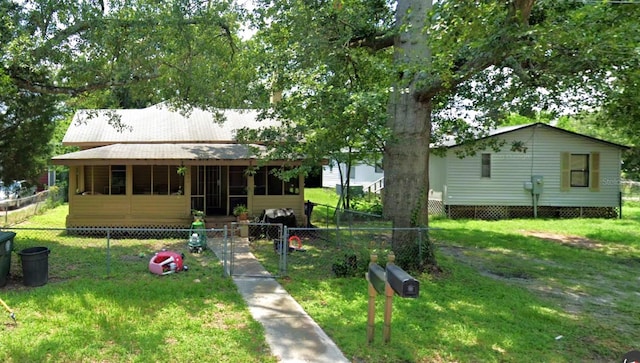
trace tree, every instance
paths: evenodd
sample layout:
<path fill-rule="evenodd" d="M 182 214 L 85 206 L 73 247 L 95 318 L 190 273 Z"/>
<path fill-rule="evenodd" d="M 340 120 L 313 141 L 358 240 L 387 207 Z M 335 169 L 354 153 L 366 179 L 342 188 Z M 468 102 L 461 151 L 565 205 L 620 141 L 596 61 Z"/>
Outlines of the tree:
<path fill-rule="evenodd" d="M 504 116 L 515 112 L 528 116 L 539 110 L 557 113 L 568 108 L 597 107 L 610 92 L 613 79 L 622 72 L 637 67 L 638 55 L 633 49 L 640 39 L 635 22 L 639 6 L 614 2 L 527 0 L 492 1 L 443 0 L 432 6 L 431 1 L 401 0 L 395 2 L 354 0 L 312 1 L 261 1 L 258 14 L 263 18 L 257 37 L 263 37 L 269 60 L 268 72 L 280 75 L 276 88 L 285 91 L 284 101 L 275 111 L 294 119 L 304 119 L 308 134 L 313 134 L 326 125 L 321 117 L 339 108 L 329 94 L 323 93 L 322 111 L 304 107 L 305 102 L 318 96 L 328 82 L 333 82 L 331 92 L 348 87 L 358 91 L 358 79 L 346 81 L 339 76 L 348 63 L 353 69 L 360 69 L 361 64 L 376 64 L 381 76 L 373 91 L 392 90 L 386 105 L 388 137 L 384 138 L 385 193 L 384 210 L 396 227 L 427 226 L 428 164 L 429 146 L 438 144 L 441 138 L 454 136 L 458 141 L 464 141 L 499 123 Z M 416 253 L 415 235 L 398 231 L 394 236 L 394 249 L 400 252 L 399 260 L 410 268 L 438 270 L 432 247 L 421 255 Z M 471 109 L 478 114 L 472 123 L 460 116 L 465 109 Z M 342 117 L 332 117 L 331 130 L 341 126 Z M 387 63 L 393 53 L 393 64 Z M 287 97 L 297 102 L 287 103 Z M 306 85 L 302 93 L 300 83 Z"/>
<path fill-rule="evenodd" d="M 47 163 L 51 148 L 49 143 L 55 124 L 76 107 L 97 108 L 143 107 L 166 100 L 188 111 L 188 106 L 246 108 L 252 105 L 245 100 L 260 101 L 255 89 L 247 86 L 252 78 L 251 68 L 241 66 L 245 60 L 240 56 L 244 48 L 237 34 L 244 11 L 229 1 L 204 2 L 196 1 L 161 2 L 144 0 L 115 1 L 93 0 L 69 1 L 40 0 L 25 2 L 0 0 L 0 130 L 3 140 L 0 146 L 1 178 L 5 180 L 33 175 Z M 118 127 L 118 119 L 113 119 L 114 125 Z"/>

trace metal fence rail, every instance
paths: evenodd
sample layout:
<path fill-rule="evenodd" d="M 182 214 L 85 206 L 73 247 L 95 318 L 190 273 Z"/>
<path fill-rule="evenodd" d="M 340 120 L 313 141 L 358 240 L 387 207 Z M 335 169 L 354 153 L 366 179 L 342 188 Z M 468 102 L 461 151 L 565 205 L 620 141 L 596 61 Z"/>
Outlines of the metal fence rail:
<path fill-rule="evenodd" d="M 92 277 L 101 278 L 123 273 L 126 274 L 131 266 L 147 265 L 155 253 L 164 250 L 171 250 L 191 256 L 197 255 L 190 253 L 188 245 L 189 237 L 193 231 L 192 229 L 168 228 L 118 228 L 114 227 L 102 228 L 37 228 L 9 227 L 2 230 L 16 233 L 13 243 L 13 248 L 15 252 L 32 247 L 48 247 L 51 251 L 51 259 L 56 259 L 64 256 L 66 268 L 73 268 L 95 263 L 101 259 L 104 263 L 104 273 Z M 200 258 L 216 258 L 218 251 L 224 256 L 228 230 L 224 229 L 209 229 L 203 230 L 206 234 L 208 249 L 202 254 L 196 257 Z M 21 270 L 16 266 L 13 272 Z M 54 264 L 62 262 L 57 260 Z"/>
<path fill-rule="evenodd" d="M 397 252 L 398 246 L 393 245 L 393 234 L 403 230 L 416 232 L 410 244 L 410 253 L 419 255 L 426 251 L 429 236 L 427 228 L 395 229 L 389 227 L 315 228 L 288 228 L 280 224 L 256 223 L 233 223 L 231 228 L 211 229 L 200 229 L 206 236 L 206 249 L 201 253 L 192 252 L 189 248 L 189 238 L 195 230 L 188 228 L 41 228 L 11 227 L 2 230 L 16 232 L 13 245 L 14 252 L 33 247 L 46 247 L 51 250 L 50 258 L 53 262 L 51 277 L 60 276 L 64 279 L 75 274 L 97 279 L 130 274 L 132 270 L 141 272 L 147 270 L 151 258 L 159 251 L 166 250 L 185 254 L 185 264 L 196 263 L 203 265 L 221 264 L 223 276 L 236 276 L 273 278 L 287 276 L 292 266 L 317 269 L 328 276 L 343 276 L 359 272 L 368 265 L 370 251 L 376 251 L 381 254 L 392 249 Z M 12 272 L 16 273 L 21 269 L 14 257 Z M 64 273 L 59 274 L 54 270 L 63 268 Z M 100 261 L 104 264 L 104 269 L 98 268 Z M 397 263 L 402 266 L 401 260 Z"/>
<path fill-rule="evenodd" d="M 621 183 L 621 187 L 622 199 L 626 201 L 640 201 L 640 182 L 636 181 L 624 180 Z"/>
<path fill-rule="evenodd" d="M 43 190 L 31 196 L 25 197 L 15 200 L 8 200 L 0 201 L 0 213 L 2 213 L 2 225 L 6 226 L 15 224 L 26 220 L 30 217 L 41 213 L 50 207 L 62 203 L 64 195 L 56 189 Z"/>

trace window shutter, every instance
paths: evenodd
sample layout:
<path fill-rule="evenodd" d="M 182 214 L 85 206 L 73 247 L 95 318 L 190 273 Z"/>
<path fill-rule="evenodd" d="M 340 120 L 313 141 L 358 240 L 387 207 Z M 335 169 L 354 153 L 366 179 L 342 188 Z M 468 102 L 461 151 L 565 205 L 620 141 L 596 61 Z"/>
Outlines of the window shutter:
<path fill-rule="evenodd" d="M 590 176 L 589 184 L 589 188 L 591 192 L 596 192 L 600 191 L 600 152 L 592 152 L 590 155 L 589 176 Z"/>
<path fill-rule="evenodd" d="M 560 183 L 560 191 L 570 191 L 570 152 L 561 152 L 561 160 Z"/>

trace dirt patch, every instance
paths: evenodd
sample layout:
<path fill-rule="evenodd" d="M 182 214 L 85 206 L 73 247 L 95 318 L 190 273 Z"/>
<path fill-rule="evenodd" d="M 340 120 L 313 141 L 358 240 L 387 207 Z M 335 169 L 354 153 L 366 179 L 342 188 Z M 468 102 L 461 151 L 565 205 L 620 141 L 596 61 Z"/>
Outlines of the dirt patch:
<path fill-rule="evenodd" d="M 571 247 L 589 249 L 599 249 L 603 248 L 603 244 L 589 239 L 584 237 L 558 234 L 554 233 L 533 231 L 522 231 L 523 235 L 528 236 L 534 237 L 557 243 Z"/>
<path fill-rule="evenodd" d="M 607 319 L 626 320 L 625 308 L 618 309 L 616 301 L 627 299 L 635 291 L 634 282 L 620 276 L 628 275 L 628 267 L 624 265 L 610 267 L 603 270 L 600 266 L 561 264 L 551 260 L 524 255 L 520 251 L 508 250 L 499 251 L 465 246 L 458 246 L 438 244 L 439 251 L 474 269 L 484 276 L 510 284 L 521 286 L 541 297 L 556 301 L 569 314 L 576 315 L 587 313 L 599 319 Z M 528 235 L 579 248 L 596 249 L 601 244 L 584 238 L 565 236 L 549 233 L 525 232 Z M 556 270 L 555 274 L 549 274 L 548 269 Z"/>

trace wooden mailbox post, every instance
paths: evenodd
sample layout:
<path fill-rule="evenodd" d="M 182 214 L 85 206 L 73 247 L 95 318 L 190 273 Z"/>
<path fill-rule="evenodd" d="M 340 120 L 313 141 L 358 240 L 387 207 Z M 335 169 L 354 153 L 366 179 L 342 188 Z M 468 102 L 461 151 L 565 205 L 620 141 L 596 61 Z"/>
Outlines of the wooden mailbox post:
<path fill-rule="evenodd" d="M 416 280 L 401 268 L 395 265 L 395 254 L 389 253 L 386 267 L 386 271 L 377 264 L 378 255 L 372 253 L 366 278 L 369 283 L 368 285 L 369 297 L 368 310 L 367 337 L 368 343 L 372 343 L 374 338 L 375 324 L 375 299 L 378 294 L 385 294 L 384 324 L 383 329 L 383 339 L 386 344 L 390 342 L 391 329 L 392 301 L 395 293 L 404 298 L 417 298 L 419 295 L 419 281 Z"/>

